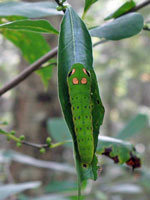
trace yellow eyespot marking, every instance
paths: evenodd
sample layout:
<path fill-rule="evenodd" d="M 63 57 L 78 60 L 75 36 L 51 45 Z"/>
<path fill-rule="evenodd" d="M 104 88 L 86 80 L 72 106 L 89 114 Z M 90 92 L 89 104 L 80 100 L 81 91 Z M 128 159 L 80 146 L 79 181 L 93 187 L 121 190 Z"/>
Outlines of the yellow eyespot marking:
<path fill-rule="evenodd" d="M 79 85 L 79 82 L 77 78 L 73 78 L 72 80 L 73 84 L 77 85 L 78 83 Z"/>
<path fill-rule="evenodd" d="M 74 74 L 76 70 L 74 69 L 73 68 L 71 76 L 72 75 Z"/>
<path fill-rule="evenodd" d="M 87 72 L 85 68 L 83 68 L 83 71 L 86 75 L 87 73 Z"/>
<path fill-rule="evenodd" d="M 88 75 L 90 78 L 90 74 L 84 67 L 83 70 L 84 74 Z"/>
<path fill-rule="evenodd" d="M 68 77 L 69 77 L 74 74 L 76 70 L 74 69 L 73 69 L 69 72 Z"/>
<path fill-rule="evenodd" d="M 82 78 L 81 81 L 82 84 L 87 84 L 87 79 L 86 78 Z"/>

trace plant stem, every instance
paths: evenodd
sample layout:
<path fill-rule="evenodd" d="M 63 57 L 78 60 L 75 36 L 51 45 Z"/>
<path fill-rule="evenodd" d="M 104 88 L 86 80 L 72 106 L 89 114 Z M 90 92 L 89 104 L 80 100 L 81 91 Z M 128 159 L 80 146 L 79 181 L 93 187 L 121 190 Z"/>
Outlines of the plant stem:
<path fill-rule="evenodd" d="M 149 4 L 150 4 L 150 0 L 145 0 L 147 1 L 144 1 L 135 7 L 130 10 L 129 12 L 134 12 L 140 9 L 141 9 Z"/>
<path fill-rule="evenodd" d="M 3 130 L 2 131 L 1 129 L 0 134 L 6 135 L 5 136 L 11 140 L 12 140 L 16 142 L 18 142 L 25 145 L 33 147 L 38 149 L 45 148 L 45 149 L 50 148 L 50 149 L 58 147 L 63 145 L 64 144 L 72 142 L 72 140 L 66 140 L 61 142 L 55 143 L 45 144 L 47 143 L 43 144 L 38 144 L 30 142 L 23 140 L 22 140 L 14 135 L 10 132 L 10 133 Z"/>
<path fill-rule="evenodd" d="M 5 85 L 0 89 L 0 96 L 2 95 L 11 89 L 15 87 L 21 82 L 27 78 L 30 74 L 36 70 L 41 67 L 41 65 L 48 61 L 50 59 L 56 56 L 57 54 L 57 47 L 54 48 L 54 49 L 49 52 L 39 59 L 29 66 L 24 70 L 16 77 L 11 81 Z"/>
<path fill-rule="evenodd" d="M 65 2 L 60 2 L 60 0 L 55 0 L 55 2 L 59 5 L 57 6 L 62 6 L 62 8 L 63 8 L 62 10 L 65 14 L 66 9 L 64 8 L 63 7 L 64 7 L 63 3 Z"/>

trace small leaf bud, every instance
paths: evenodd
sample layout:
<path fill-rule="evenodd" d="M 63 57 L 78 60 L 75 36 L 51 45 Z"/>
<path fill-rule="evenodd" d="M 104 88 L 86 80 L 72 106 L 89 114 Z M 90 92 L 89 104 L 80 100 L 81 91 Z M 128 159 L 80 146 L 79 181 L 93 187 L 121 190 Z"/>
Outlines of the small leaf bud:
<path fill-rule="evenodd" d="M 41 148 L 40 151 L 41 154 L 44 154 L 46 152 L 45 148 Z"/>

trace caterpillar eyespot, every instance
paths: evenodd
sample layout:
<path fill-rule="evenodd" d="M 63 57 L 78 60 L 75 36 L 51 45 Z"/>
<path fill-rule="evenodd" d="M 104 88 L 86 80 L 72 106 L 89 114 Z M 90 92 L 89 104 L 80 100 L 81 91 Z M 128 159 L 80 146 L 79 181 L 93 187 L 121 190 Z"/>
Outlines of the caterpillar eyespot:
<path fill-rule="evenodd" d="M 68 73 L 68 77 L 69 77 L 75 73 L 75 69 L 73 69 Z"/>
<path fill-rule="evenodd" d="M 71 107 L 72 115 L 73 119 L 74 129 L 77 140 L 77 145 L 80 158 L 82 165 L 82 167 L 87 168 L 92 161 L 93 160 L 94 152 L 94 141 L 93 132 L 92 115 L 92 111 L 91 90 L 91 77 L 89 72 L 85 69 L 83 65 L 79 64 L 74 64 L 71 68 L 68 74 L 67 79 L 68 88 L 69 96 Z"/>
<path fill-rule="evenodd" d="M 83 67 L 83 72 L 89 76 L 90 78 L 90 73 L 84 68 Z"/>

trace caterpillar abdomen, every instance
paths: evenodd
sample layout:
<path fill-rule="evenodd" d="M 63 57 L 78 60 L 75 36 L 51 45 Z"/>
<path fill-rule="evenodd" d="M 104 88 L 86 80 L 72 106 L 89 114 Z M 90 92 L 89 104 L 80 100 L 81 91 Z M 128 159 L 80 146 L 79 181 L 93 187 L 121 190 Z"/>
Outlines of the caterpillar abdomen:
<path fill-rule="evenodd" d="M 72 113 L 73 119 L 74 128 L 76 136 L 77 144 L 80 157 L 82 163 L 86 165 L 91 163 L 93 159 L 94 149 L 93 128 L 92 122 L 92 118 L 91 95 L 91 82 L 90 77 L 88 73 L 82 65 L 78 64 L 77 64 L 72 67 L 72 68 L 70 72 L 70 77 L 68 73 L 68 84 L 70 99 Z"/>

